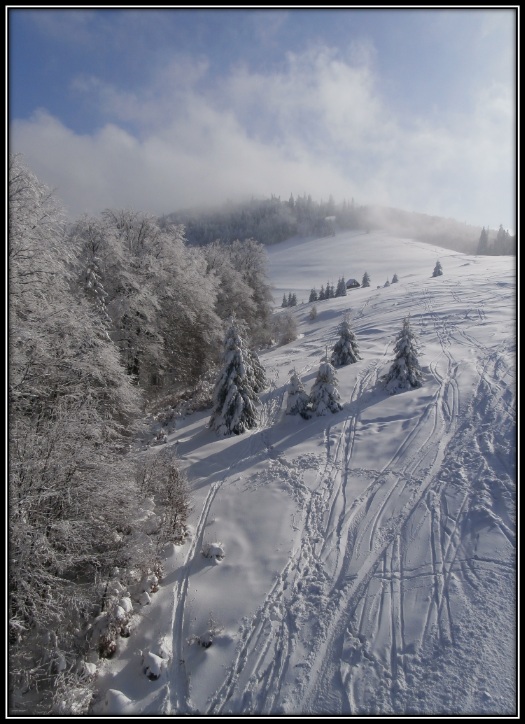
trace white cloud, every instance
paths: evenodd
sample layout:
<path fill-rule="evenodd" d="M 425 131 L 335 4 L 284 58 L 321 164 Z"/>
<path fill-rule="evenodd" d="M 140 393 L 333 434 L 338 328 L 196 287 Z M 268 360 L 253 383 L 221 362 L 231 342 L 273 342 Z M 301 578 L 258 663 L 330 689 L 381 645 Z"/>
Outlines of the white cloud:
<path fill-rule="evenodd" d="M 359 51 L 360 63 L 351 63 L 325 47 L 288 56 L 286 67 L 278 73 L 255 73 L 243 66 L 212 84 L 206 59 L 174 58 L 149 86 L 139 91 L 124 91 L 94 78 L 77 79 L 76 90 L 98 105 L 104 121 L 99 132 L 88 137 L 75 134 L 46 112 L 40 112 L 28 121 L 14 121 L 11 133 L 13 149 L 22 152 L 41 180 L 58 188 L 58 194 L 74 214 L 115 206 L 165 213 L 182 207 L 234 198 L 242 195 L 308 193 L 317 198 L 355 198 L 358 203 L 375 202 L 485 224 L 484 214 L 502 216 L 502 209 L 512 209 L 513 191 L 512 105 L 508 91 L 500 85 L 485 86 L 474 115 L 463 115 L 460 109 L 446 120 L 410 119 L 410 123 L 392 113 L 380 95 L 380 81 L 369 64 L 372 52 Z M 491 222 L 512 224 L 513 217 Z"/>

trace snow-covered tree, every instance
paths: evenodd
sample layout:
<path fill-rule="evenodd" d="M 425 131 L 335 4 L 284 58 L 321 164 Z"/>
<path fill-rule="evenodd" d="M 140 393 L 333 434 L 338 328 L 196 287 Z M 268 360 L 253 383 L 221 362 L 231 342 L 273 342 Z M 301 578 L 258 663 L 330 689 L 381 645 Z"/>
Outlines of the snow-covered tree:
<path fill-rule="evenodd" d="M 311 308 L 308 317 L 310 321 L 314 321 L 317 317 L 317 313 L 318 314 L 316 305 L 314 304 Z"/>
<path fill-rule="evenodd" d="M 364 287 L 370 287 L 370 277 L 367 271 L 366 273 L 366 270 L 363 276 L 361 286 Z"/>
<path fill-rule="evenodd" d="M 320 365 L 316 380 L 313 385 L 310 394 L 310 405 L 312 412 L 319 416 L 325 415 L 328 411 L 335 413 L 342 409 L 338 387 L 336 372 L 333 366 L 327 361 L 323 361 Z"/>
<path fill-rule="evenodd" d="M 319 300 L 323 300 L 327 298 L 325 290 L 323 285 L 321 285 L 321 288 L 318 297 Z"/>
<path fill-rule="evenodd" d="M 297 339 L 298 329 L 297 321 L 292 311 L 288 309 L 283 313 L 274 316 L 273 324 L 274 338 L 282 345 L 287 344 Z"/>
<path fill-rule="evenodd" d="M 392 393 L 421 387 L 423 374 L 418 360 L 419 354 L 419 343 L 416 335 L 412 329 L 410 323 L 410 317 L 406 317 L 403 321 L 403 325 L 401 330 L 396 337 L 396 342 L 394 348 L 395 358 L 392 363 L 391 367 L 384 379 L 387 390 Z"/>
<path fill-rule="evenodd" d="M 238 332 L 235 320 L 232 320 L 225 337 L 224 344 L 223 365 L 213 393 L 213 412 L 210 420 L 209 427 L 220 435 L 241 434 L 257 426 L 258 417 L 256 409 L 259 399 L 253 387 L 253 374 L 249 355 L 244 342 Z"/>
<path fill-rule="evenodd" d="M 387 279 L 384 285 L 384 287 L 389 287 L 390 285 L 390 283 L 388 279 Z"/>
<path fill-rule="evenodd" d="M 442 275 L 443 275 L 443 271 L 442 266 L 439 260 L 436 263 L 432 276 L 435 277 Z"/>
<path fill-rule="evenodd" d="M 336 289 L 335 294 L 336 297 L 345 296 L 347 295 L 347 291 L 346 284 L 344 277 L 341 277 L 338 281 Z"/>
<path fill-rule="evenodd" d="M 310 304 L 312 302 L 318 301 L 318 294 L 315 288 L 313 288 L 310 293 L 309 300 Z"/>
<path fill-rule="evenodd" d="M 397 274 L 394 274 L 392 280 L 393 281 L 390 283 L 394 284 L 392 283 L 397 283 L 399 280 Z"/>
<path fill-rule="evenodd" d="M 339 327 L 340 339 L 335 344 L 331 358 L 331 363 L 334 367 L 346 365 L 354 363 L 361 359 L 355 334 L 350 327 L 350 321 L 348 315 L 345 316 Z"/>
<path fill-rule="evenodd" d="M 303 385 L 295 369 L 291 376 L 287 396 L 287 401 L 286 414 L 294 415 L 298 414 L 307 420 L 311 415 L 309 407 L 310 398 Z"/>
<path fill-rule="evenodd" d="M 283 293 L 283 298 L 281 306 L 283 308 L 287 307 L 289 303 L 288 304 L 288 300 L 285 293 L 284 295 Z"/>

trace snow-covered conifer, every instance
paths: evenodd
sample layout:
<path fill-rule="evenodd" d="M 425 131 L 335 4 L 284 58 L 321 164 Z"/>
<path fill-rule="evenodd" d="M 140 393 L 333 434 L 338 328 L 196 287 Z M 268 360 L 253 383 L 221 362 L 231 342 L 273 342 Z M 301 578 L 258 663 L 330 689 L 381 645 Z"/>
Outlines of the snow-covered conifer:
<path fill-rule="evenodd" d="M 303 418 L 308 419 L 311 415 L 309 409 L 310 398 L 303 385 L 295 369 L 291 377 L 288 389 L 286 414 L 293 415 L 300 414 Z"/>
<path fill-rule="evenodd" d="M 336 289 L 335 294 L 336 297 L 345 296 L 347 295 L 347 291 L 346 284 L 344 277 L 341 277 L 338 281 Z"/>
<path fill-rule="evenodd" d="M 361 287 L 370 287 L 370 277 L 368 273 L 368 272 L 365 271 L 364 275 L 363 275 Z"/>
<path fill-rule="evenodd" d="M 390 285 L 390 283 L 388 279 L 387 279 L 384 285 L 384 287 L 389 287 Z"/>
<path fill-rule="evenodd" d="M 350 320 L 346 314 L 339 328 L 340 337 L 334 347 L 330 363 L 334 366 L 341 366 L 354 363 L 361 359 L 355 334 L 350 327 Z"/>
<path fill-rule="evenodd" d="M 252 380 L 253 370 L 248 352 L 239 334 L 234 320 L 232 320 L 224 341 L 223 367 L 216 384 L 213 395 L 214 407 L 209 426 L 220 435 L 241 434 L 257 425 L 257 415 L 256 406 L 259 401 L 257 394 L 254 389 Z"/>
<path fill-rule="evenodd" d="M 418 361 L 419 351 L 418 341 L 416 335 L 412 329 L 410 323 L 410 317 L 406 317 L 403 321 L 403 325 L 401 330 L 396 337 L 396 343 L 394 347 L 395 358 L 388 373 L 384 378 L 385 383 L 389 392 L 394 393 L 400 391 L 421 387 L 423 374 Z"/>
<path fill-rule="evenodd" d="M 394 284 L 392 283 L 397 283 L 399 280 L 397 274 L 394 274 L 392 280 L 393 281 L 390 283 Z"/>
<path fill-rule="evenodd" d="M 327 360 L 320 363 L 318 374 L 310 393 L 310 404 L 312 411 L 319 416 L 325 415 L 328 411 L 335 413 L 341 410 L 340 396 L 337 387 L 337 379 L 334 367 Z"/>
<path fill-rule="evenodd" d="M 284 294 L 281 306 L 282 307 L 284 308 L 288 306 L 288 301 L 286 295 L 287 294 Z"/>
<path fill-rule="evenodd" d="M 309 302 L 314 302 L 318 300 L 318 294 L 315 288 L 313 288 L 310 293 Z"/>
<path fill-rule="evenodd" d="M 432 276 L 435 277 L 442 275 L 443 275 L 443 271 L 442 266 L 439 260 L 436 263 Z"/>

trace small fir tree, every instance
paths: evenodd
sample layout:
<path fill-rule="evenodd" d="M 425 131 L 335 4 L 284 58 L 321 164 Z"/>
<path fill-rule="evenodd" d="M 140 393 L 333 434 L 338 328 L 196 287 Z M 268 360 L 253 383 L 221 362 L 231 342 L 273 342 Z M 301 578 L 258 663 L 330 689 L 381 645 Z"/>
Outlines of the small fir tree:
<path fill-rule="evenodd" d="M 334 347 L 331 359 L 331 363 L 334 367 L 346 365 L 354 363 L 361 359 L 356 338 L 354 332 L 351 330 L 349 316 L 346 314 L 339 328 L 340 337 Z"/>
<path fill-rule="evenodd" d="M 281 306 L 282 307 L 284 308 L 288 306 L 288 301 L 286 295 L 287 294 L 284 294 Z"/>
<path fill-rule="evenodd" d="M 311 417 L 310 406 L 310 398 L 303 385 L 295 369 L 291 376 L 288 389 L 287 400 L 286 414 L 293 415 L 300 414 L 304 419 L 308 419 Z"/>
<path fill-rule="evenodd" d="M 310 321 L 314 321 L 317 317 L 317 313 L 318 314 L 316 305 L 313 305 L 311 308 L 308 316 Z"/>
<path fill-rule="evenodd" d="M 336 297 L 345 296 L 347 295 L 346 283 L 344 277 L 341 277 L 338 281 L 336 289 L 335 294 Z"/>
<path fill-rule="evenodd" d="M 390 285 L 390 283 L 388 279 L 387 279 L 384 285 L 384 287 L 389 287 Z"/>
<path fill-rule="evenodd" d="M 397 283 L 399 280 L 397 274 L 394 274 L 392 280 L 391 284 Z"/>
<path fill-rule="evenodd" d="M 223 367 L 216 384 L 213 395 L 214 410 L 210 419 L 209 427 L 220 435 L 241 434 L 257 426 L 257 415 L 256 406 L 259 401 L 257 394 L 253 387 L 254 374 L 250 356 L 239 334 L 233 319 L 224 340 Z"/>
<path fill-rule="evenodd" d="M 384 380 L 387 390 L 392 393 L 421 387 L 423 374 L 418 361 L 419 351 L 419 345 L 417 337 L 413 331 L 410 324 L 410 317 L 406 317 L 403 322 L 403 326 L 396 338 L 396 342 L 394 348 L 395 358 L 388 373 L 384 378 Z"/>
<path fill-rule="evenodd" d="M 318 296 L 317 292 L 315 288 L 313 288 L 310 293 L 309 301 L 310 303 L 313 302 L 318 301 Z"/>
<path fill-rule="evenodd" d="M 361 287 L 370 287 L 370 277 L 368 273 L 368 272 L 365 271 L 364 275 L 363 275 Z"/>
<path fill-rule="evenodd" d="M 443 275 L 443 270 L 440 262 L 439 259 L 436 263 L 432 276 L 435 277 L 442 275 Z"/>
<path fill-rule="evenodd" d="M 310 405 L 312 412 L 319 416 L 324 416 L 328 411 L 335 413 L 341 410 L 342 406 L 340 402 L 340 397 L 337 386 L 337 379 L 334 367 L 327 360 L 320 363 L 318 374 L 310 393 Z"/>

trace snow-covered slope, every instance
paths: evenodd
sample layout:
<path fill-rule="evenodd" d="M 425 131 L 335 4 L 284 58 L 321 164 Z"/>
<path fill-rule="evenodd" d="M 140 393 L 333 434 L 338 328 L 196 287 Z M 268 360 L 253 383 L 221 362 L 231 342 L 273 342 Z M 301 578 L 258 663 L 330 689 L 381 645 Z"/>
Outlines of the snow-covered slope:
<path fill-rule="evenodd" d="M 351 233 L 318 240 L 287 242 L 268 249 L 277 308 L 285 291 L 306 300 L 312 287 L 369 272 L 372 287 L 353 290 L 345 297 L 317 302 L 317 319 L 309 321 L 310 303 L 294 307 L 301 335 L 295 342 L 260 354 L 272 386 L 261 396 L 260 427 L 242 436 L 219 438 L 207 428 L 209 412 L 186 417 L 169 437 L 192 481 L 192 539 L 169 552 L 160 589 L 140 612 L 132 637 L 122 640 L 118 656 L 99 665 L 97 713 L 196 714 L 383 714 L 514 714 L 516 706 L 515 440 L 515 267 L 511 257 L 474 257 L 384 235 Z M 291 371 L 296 370 L 309 391 L 323 355 L 335 345 L 338 325 L 348 311 L 362 360 L 337 370 L 343 411 L 309 420 L 286 415 L 286 391 Z M 386 393 L 380 378 L 389 368 L 396 335 L 408 314 L 422 345 L 423 387 L 391 396 Z M 154 682 L 143 674 L 144 651 L 165 659 Z M 200 550 L 207 544 L 219 543 L 224 559 L 205 558 Z M 444 276 L 431 278 L 437 258 L 442 262 Z M 396 272 L 400 282 L 383 288 Z M 213 644 L 206 649 L 197 641 L 211 640 Z"/>

